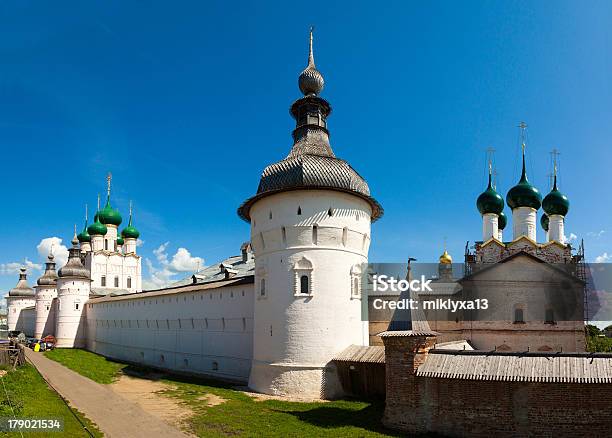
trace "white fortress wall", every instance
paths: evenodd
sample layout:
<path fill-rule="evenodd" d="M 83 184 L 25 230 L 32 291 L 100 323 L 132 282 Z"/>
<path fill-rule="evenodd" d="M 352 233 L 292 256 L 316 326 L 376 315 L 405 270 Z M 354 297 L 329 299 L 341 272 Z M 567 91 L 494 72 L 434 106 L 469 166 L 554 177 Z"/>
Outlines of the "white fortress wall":
<path fill-rule="evenodd" d="M 110 358 L 171 370 L 208 375 L 247 382 L 250 370 L 253 346 L 253 283 L 247 279 L 189 286 L 175 289 L 117 297 L 107 297 L 90 300 L 87 305 L 87 349 Z"/>

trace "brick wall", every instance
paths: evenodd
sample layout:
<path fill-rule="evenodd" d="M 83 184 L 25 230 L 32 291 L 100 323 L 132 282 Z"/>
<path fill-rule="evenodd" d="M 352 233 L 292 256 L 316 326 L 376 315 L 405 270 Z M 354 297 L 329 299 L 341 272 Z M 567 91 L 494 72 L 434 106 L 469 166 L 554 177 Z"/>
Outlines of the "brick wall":
<path fill-rule="evenodd" d="M 386 356 L 387 396 L 383 423 L 388 427 L 411 433 L 433 432 L 449 436 L 490 437 L 537 436 L 562 437 L 571 436 L 608 437 L 612 430 L 612 384 L 544 383 L 516 382 L 419 377 L 415 375 L 416 369 L 427 359 L 428 351 L 435 341 L 436 337 L 383 337 Z"/>

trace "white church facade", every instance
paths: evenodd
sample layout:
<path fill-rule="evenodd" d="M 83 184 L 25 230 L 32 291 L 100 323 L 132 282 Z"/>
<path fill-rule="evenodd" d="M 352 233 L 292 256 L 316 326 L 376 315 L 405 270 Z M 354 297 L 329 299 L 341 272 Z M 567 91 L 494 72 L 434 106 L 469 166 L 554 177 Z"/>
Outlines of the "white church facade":
<path fill-rule="evenodd" d="M 137 254 L 138 231 L 133 225 L 131 208 L 128 226 L 118 233 L 122 218 L 111 204 L 109 176 L 106 206 L 95 214 L 94 222 L 73 238 L 67 264 L 56 274 L 53 256 L 49 256 L 45 271 L 34 291 L 28 286 L 24 270 L 18 284 L 8 295 L 9 330 L 21 330 L 36 337 L 55 335 L 59 346 L 85 348 L 108 357 L 175 371 L 209 375 L 244 382 L 257 391 L 269 394 L 332 398 L 343 393 L 333 358 L 350 346 L 368 347 L 371 331 L 362 301 L 363 270 L 368 261 L 372 223 L 381 217 L 384 210 L 371 195 L 367 182 L 345 161 L 336 157 L 330 145 L 327 121 L 332 106 L 320 96 L 325 81 L 314 63 L 311 34 L 308 65 L 299 77 L 299 87 L 303 94 L 290 108 L 297 125 L 292 134 L 294 142 L 287 157 L 263 169 L 257 193 L 238 207 L 238 215 L 250 224 L 250 242 L 241 247 L 240 254 L 198 271 L 190 278 L 160 290 L 142 291 L 141 259 Z M 491 193 L 479 206 L 483 219 L 483 242 L 479 248 L 507 246 L 501 239 L 503 209 Z M 536 209 L 526 193 L 518 193 L 513 211 L 516 241 L 525 238 L 538 247 L 531 226 Z M 491 250 L 483 249 L 478 254 L 486 259 Z M 563 242 L 554 243 L 566 249 Z"/>

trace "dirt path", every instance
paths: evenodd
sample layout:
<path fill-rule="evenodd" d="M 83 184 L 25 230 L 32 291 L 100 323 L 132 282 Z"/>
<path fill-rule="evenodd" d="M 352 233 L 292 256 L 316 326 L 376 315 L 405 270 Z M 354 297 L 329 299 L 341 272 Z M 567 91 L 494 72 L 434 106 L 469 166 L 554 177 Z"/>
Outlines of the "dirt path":
<path fill-rule="evenodd" d="M 110 385 L 111 390 L 130 401 L 136 403 L 146 412 L 164 421 L 177 427 L 181 427 L 184 423 L 193 413 L 189 408 L 175 399 L 161 395 L 160 392 L 165 390 L 172 389 L 170 385 L 154 380 L 143 378 L 122 375 L 117 381 Z"/>
<path fill-rule="evenodd" d="M 58 363 L 47 358 L 41 353 L 35 353 L 29 349 L 25 349 L 27 358 L 38 370 L 45 379 L 72 405 L 97 425 L 106 437 L 135 438 L 149 438 L 153 437 L 176 438 L 184 438 L 189 436 L 142 407 L 146 406 L 129 399 L 127 394 L 123 396 L 108 385 L 102 385 L 82 376 Z M 157 395 L 161 400 L 166 398 Z"/>

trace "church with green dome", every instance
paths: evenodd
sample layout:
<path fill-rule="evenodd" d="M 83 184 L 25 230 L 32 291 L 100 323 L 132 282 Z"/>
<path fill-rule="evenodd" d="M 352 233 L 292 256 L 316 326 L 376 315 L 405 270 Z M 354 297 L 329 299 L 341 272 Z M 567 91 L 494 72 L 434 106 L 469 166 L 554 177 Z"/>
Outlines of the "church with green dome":
<path fill-rule="evenodd" d="M 92 291 L 96 294 L 105 295 L 109 293 L 119 294 L 137 292 L 142 291 L 141 268 L 141 259 L 137 252 L 137 245 L 140 234 L 134 225 L 133 210 L 130 202 L 128 225 L 120 231 L 123 219 L 118 209 L 112 205 L 111 194 L 111 183 L 112 177 L 109 173 L 107 177 L 107 194 L 104 207 L 100 209 L 100 198 L 98 198 L 98 207 L 91 224 L 88 223 L 87 207 L 85 214 L 85 223 L 83 229 L 76 237 L 78 241 L 85 267 L 90 270 L 92 283 L 91 284 Z"/>

